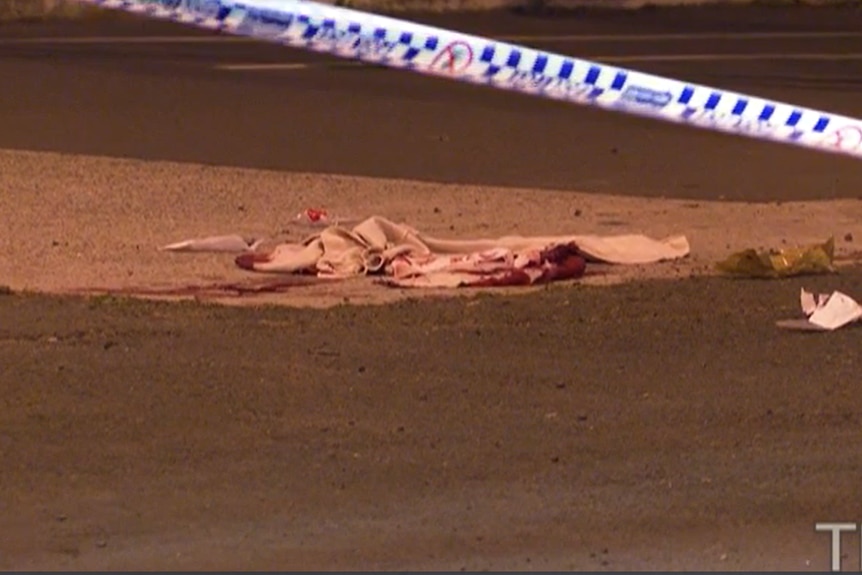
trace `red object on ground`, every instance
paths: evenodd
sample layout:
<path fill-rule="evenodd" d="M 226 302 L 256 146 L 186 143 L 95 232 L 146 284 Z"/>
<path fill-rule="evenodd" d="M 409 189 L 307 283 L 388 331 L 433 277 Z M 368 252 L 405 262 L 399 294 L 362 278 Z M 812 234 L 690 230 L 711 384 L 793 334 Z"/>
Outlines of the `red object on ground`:
<path fill-rule="evenodd" d="M 586 266 L 586 260 L 579 252 L 575 244 L 565 244 L 551 247 L 542 252 L 538 262 L 529 268 L 525 269 L 515 269 L 472 281 L 466 284 L 471 287 L 502 287 L 535 285 L 580 278 L 585 274 Z"/>
<path fill-rule="evenodd" d="M 327 217 L 327 211 L 323 209 L 318 209 L 310 208 L 305 210 L 305 213 L 309 220 L 313 222 L 317 222 Z"/>

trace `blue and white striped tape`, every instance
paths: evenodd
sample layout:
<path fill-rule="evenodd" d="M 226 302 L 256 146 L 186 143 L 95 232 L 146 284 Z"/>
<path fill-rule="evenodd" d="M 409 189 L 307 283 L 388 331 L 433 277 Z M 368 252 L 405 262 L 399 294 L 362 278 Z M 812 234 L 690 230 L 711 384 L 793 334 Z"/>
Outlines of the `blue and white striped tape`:
<path fill-rule="evenodd" d="M 193 25 L 202 28 L 269 41 L 322 53 L 474 83 L 643 116 L 862 158 L 862 120 L 733 92 L 644 73 L 392 18 L 304 0 L 79 0 L 90 4 Z"/>

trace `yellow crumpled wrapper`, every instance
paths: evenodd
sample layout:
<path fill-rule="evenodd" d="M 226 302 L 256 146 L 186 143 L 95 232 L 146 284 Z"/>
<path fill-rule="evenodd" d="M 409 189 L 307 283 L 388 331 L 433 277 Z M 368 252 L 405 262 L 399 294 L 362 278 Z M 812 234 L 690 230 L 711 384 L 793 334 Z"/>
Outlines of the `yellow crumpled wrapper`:
<path fill-rule="evenodd" d="M 719 271 L 729 275 L 753 278 L 781 278 L 802 275 L 811 275 L 832 273 L 836 271 L 833 265 L 834 253 L 834 236 L 824 243 L 807 246 L 758 252 L 754 249 L 748 249 L 734 253 L 716 265 Z"/>

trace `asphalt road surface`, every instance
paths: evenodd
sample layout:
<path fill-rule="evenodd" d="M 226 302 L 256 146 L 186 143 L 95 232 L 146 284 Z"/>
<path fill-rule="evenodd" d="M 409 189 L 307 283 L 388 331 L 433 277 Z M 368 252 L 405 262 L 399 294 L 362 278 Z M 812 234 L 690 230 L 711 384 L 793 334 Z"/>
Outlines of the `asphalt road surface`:
<path fill-rule="evenodd" d="M 815 532 L 815 522 L 860 521 L 859 478 L 862 469 L 859 328 L 815 335 L 777 331 L 774 320 L 799 314 L 794 295 L 808 280 L 785 282 L 700 280 L 590 289 L 555 288 L 533 296 L 315 310 L 230 309 L 201 305 L 161 305 L 107 300 L 79 301 L 13 296 L 0 297 L 0 480 L 0 567 L 6 569 L 257 570 L 469 569 L 570 570 L 829 570 L 830 535 Z M 859 289 L 862 273 L 814 281 L 819 289 Z M 858 568 L 858 533 L 844 535 L 844 569 Z"/>
<path fill-rule="evenodd" d="M 597 288 L 555 286 L 538 294 L 320 310 L 228 309 L 204 305 L 0 295 L 0 569 L 396 569 L 616 569 L 829 569 L 830 534 L 814 532 L 815 522 L 862 521 L 858 483 L 862 467 L 859 329 L 808 335 L 777 330 L 775 320 L 797 316 L 799 287 L 860 293 L 862 272 L 776 282 L 703 279 Z M 125 20 L 0 28 L 0 146 L 279 168 L 658 195 L 768 199 L 856 195 L 860 182 L 858 162 L 377 69 L 327 67 L 325 61 L 288 50 L 239 42 L 140 41 L 183 32 L 175 27 Z M 541 19 L 509 15 L 434 18 L 444 25 L 491 34 L 530 36 L 530 42 L 581 55 L 862 53 L 857 11 L 698 10 Z M 851 113 L 860 113 L 860 66 L 854 61 L 763 59 L 740 61 L 638 61 L 637 67 Z M 844 569 L 859 567 L 858 532 L 843 538 Z M 740 38 L 741 32 L 817 32 L 816 36 Z M 612 40 L 546 38 L 567 34 L 613 35 Z M 688 35 L 671 41 L 630 37 L 670 32 Z M 262 63 L 313 64 L 260 70 Z"/>
<path fill-rule="evenodd" d="M 125 18 L 76 23 L 4 27 L 0 43 L 0 147 L 180 160 L 228 165 L 422 179 L 436 181 L 544 187 L 651 196 L 769 200 L 858 196 L 862 187 L 862 170 L 858 161 L 510 93 L 381 68 L 331 66 L 333 60 L 277 46 L 207 36 L 176 25 Z M 702 9 L 691 15 L 664 10 L 622 14 L 592 13 L 544 18 L 508 14 L 412 17 L 417 20 L 674 77 L 850 115 L 862 115 L 862 10 Z"/>

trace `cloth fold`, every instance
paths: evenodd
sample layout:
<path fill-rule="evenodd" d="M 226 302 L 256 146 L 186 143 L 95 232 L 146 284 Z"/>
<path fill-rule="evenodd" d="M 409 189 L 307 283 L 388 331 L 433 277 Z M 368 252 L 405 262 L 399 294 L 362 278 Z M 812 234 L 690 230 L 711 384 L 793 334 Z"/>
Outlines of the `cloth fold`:
<path fill-rule="evenodd" d="M 398 287 L 489 287 L 520 286 L 549 283 L 555 281 L 579 278 L 585 274 L 586 261 L 579 252 L 575 244 L 561 244 L 541 251 L 523 252 L 514 252 L 506 248 L 498 248 L 461 255 L 428 256 L 415 258 L 400 256 L 393 260 L 390 267 L 391 277 L 383 281 L 386 285 Z"/>

